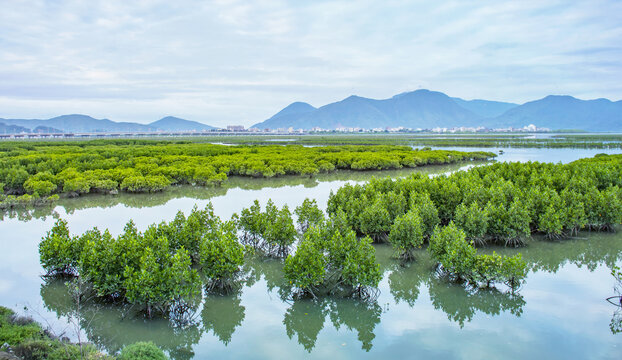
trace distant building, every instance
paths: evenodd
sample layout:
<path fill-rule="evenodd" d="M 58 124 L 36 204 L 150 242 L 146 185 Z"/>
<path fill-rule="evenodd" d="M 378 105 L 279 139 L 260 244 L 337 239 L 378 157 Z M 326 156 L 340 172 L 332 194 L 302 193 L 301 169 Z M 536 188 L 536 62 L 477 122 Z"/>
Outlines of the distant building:
<path fill-rule="evenodd" d="M 227 128 L 228 131 L 243 131 L 245 130 L 244 126 L 238 125 L 228 125 Z"/>
<path fill-rule="evenodd" d="M 537 127 L 533 124 L 530 124 L 528 125 L 523 128 L 524 130 L 529 132 L 533 132 L 537 131 Z"/>

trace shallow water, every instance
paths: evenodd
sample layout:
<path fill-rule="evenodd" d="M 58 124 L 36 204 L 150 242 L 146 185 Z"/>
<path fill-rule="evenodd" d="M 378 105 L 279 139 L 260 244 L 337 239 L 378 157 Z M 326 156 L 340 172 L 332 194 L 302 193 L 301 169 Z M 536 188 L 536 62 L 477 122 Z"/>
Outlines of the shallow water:
<path fill-rule="evenodd" d="M 548 149 L 530 148 L 476 147 L 433 147 L 433 149 L 439 149 L 465 151 L 488 151 L 498 154 L 496 161 L 513 162 L 525 162 L 529 161 L 548 162 L 555 162 L 568 163 L 581 158 L 592 157 L 598 154 L 621 154 L 622 150 L 618 149 L 588 149 L 556 148 Z M 498 152 L 503 150 L 503 154 Z"/>
<path fill-rule="evenodd" d="M 325 299 L 321 302 L 283 300 L 279 290 L 282 285 L 281 262 L 255 259 L 247 264 L 247 283 L 232 296 L 209 296 L 197 311 L 194 325 L 180 328 L 163 321 L 148 321 L 132 316 L 131 311 L 103 305 L 87 307 L 80 315 L 82 334 L 103 349 L 113 353 L 127 343 L 149 339 L 165 349 L 174 359 L 205 358 L 383 358 L 387 357 L 456 359 L 489 358 L 618 359 L 622 342 L 622 334 L 612 334 L 609 326 L 616 308 L 604 300 L 614 294 L 614 280 L 610 273 L 611 266 L 622 261 L 622 234 L 581 233 L 578 238 L 557 242 L 533 239 L 521 251 L 531 268 L 526 282 L 516 295 L 503 286 L 496 290 L 470 290 L 437 277 L 426 251 L 417 252 L 417 262 L 402 268 L 387 245 L 376 245 L 377 257 L 384 274 L 377 301 L 369 303 L 348 299 Z M 76 331 L 64 321 L 72 306 L 63 283 L 43 283 L 36 245 L 58 216 L 67 219 L 72 233 L 81 233 L 95 226 L 118 234 L 129 219 L 133 219 L 141 230 L 151 223 L 172 219 L 178 210 L 188 213 L 195 204 L 201 208 L 211 201 L 217 215 L 227 218 L 258 199 L 264 204 L 271 197 L 277 205 L 288 204 L 292 209 L 307 197 L 315 198 L 324 208 L 329 194 L 347 182 L 368 180 L 372 176 L 404 176 L 416 170 L 432 174 L 452 172 L 465 164 L 376 173 L 339 172 L 313 178 L 233 179 L 223 188 L 176 187 L 159 194 L 105 196 L 87 196 L 75 199 L 62 199 L 52 207 L 4 214 L 0 227 L 3 260 L 0 264 L 0 304 L 19 310 L 26 306 L 37 320 L 50 324 L 55 332 L 75 337 Z M 543 160 L 568 162 L 591 154 L 589 150 L 563 149 L 505 149 L 499 160 Z M 516 249 L 488 248 L 480 250 L 515 254 Z"/>

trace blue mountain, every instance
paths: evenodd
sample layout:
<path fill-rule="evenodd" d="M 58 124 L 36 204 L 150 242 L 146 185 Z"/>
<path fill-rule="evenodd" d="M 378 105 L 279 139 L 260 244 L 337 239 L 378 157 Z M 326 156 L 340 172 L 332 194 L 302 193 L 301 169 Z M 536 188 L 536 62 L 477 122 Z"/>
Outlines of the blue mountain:
<path fill-rule="evenodd" d="M 201 131 L 215 129 L 214 127 L 194 121 L 186 120 L 170 116 L 166 117 L 147 125 L 130 122 L 117 122 L 107 119 L 96 119 L 87 115 L 74 114 L 70 115 L 64 115 L 48 119 L 0 119 L 4 126 L 0 128 L 0 133 L 41 132 L 47 131 L 52 132 L 87 133 L 100 132 L 121 132 L 125 133 L 165 131 Z M 14 128 L 9 128 L 6 126 L 17 126 Z"/>
<path fill-rule="evenodd" d="M 0 119 L 0 122 L 10 125 L 16 125 L 32 129 L 41 126 L 53 128 L 61 130 L 65 132 L 137 132 L 154 131 L 158 129 L 146 125 L 128 122 L 115 122 L 108 119 L 96 119 L 88 115 L 74 114 L 69 115 L 64 115 L 45 120 L 37 119 Z"/>
<path fill-rule="evenodd" d="M 317 127 L 328 129 L 343 127 L 375 128 L 396 127 L 431 129 L 437 127 L 472 127 L 499 128 L 511 127 L 521 128 L 530 124 L 555 130 L 564 129 L 577 129 L 591 131 L 622 131 L 622 101 L 613 102 L 606 99 L 582 100 L 569 96 L 550 96 L 520 105 L 512 103 L 483 100 L 465 100 L 458 98 L 452 98 L 443 93 L 426 90 L 418 90 L 400 94 L 387 99 L 377 100 L 353 95 L 343 100 L 316 108 L 304 103 L 294 103 L 270 118 L 253 126 L 259 128 L 286 128 L 290 127 L 306 129 Z"/>
<path fill-rule="evenodd" d="M 519 106 L 519 104 L 505 102 L 491 101 L 478 99 L 472 100 L 465 100 L 460 98 L 452 97 L 452 99 L 460 106 L 478 115 L 483 118 L 489 118 L 499 116 L 511 109 L 515 107 Z"/>
<path fill-rule="evenodd" d="M 303 111 L 291 112 L 287 110 L 286 115 L 279 116 L 286 108 L 269 119 L 253 126 L 257 128 L 275 128 L 290 127 L 308 129 L 315 127 L 330 129 L 341 127 L 353 127 L 368 128 L 387 127 L 430 128 L 438 126 L 448 127 L 459 126 L 475 126 L 480 116 L 460 106 L 453 100 L 443 93 L 426 90 L 418 90 L 397 95 L 389 99 L 377 100 L 353 95 L 341 101 L 329 104 L 316 109 L 310 106 L 303 107 Z"/>
<path fill-rule="evenodd" d="M 13 134 L 26 133 L 30 133 L 31 130 L 27 128 L 21 126 L 15 125 L 8 125 L 4 123 L 0 122 L 0 134 Z"/>
<path fill-rule="evenodd" d="M 254 125 L 252 127 L 263 129 L 264 128 L 273 128 L 271 129 L 285 128 L 299 124 L 298 118 L 299 119 L 317 109 L 310 104 L 303 102 L 294 102 L 286 107 L 270 118 Z M 302 128 L 298 126 L 294 126 L 297 128 Z"/>
<path fill-rule="evenodd" d="M 544 98 L 526 103 L 511 109 L 499 116 L 489 120 L 493 123 L 508 126 L 521 127 L 529 124 L 533 124 L 539 127 L 546 127 L 552 129 L 577 129 L 589 131 L 622 131 L 622 101 L 613 102 L 607 99 L 583 100 L 566 95 L 550 95 Z"/>
<path fill-rule="evenodd" d="M 206 131 L 216 129 L 216 128 L 205 124 L 194 121 L 188 120 L 183 119 L 171 116 L 168 116 L 161 119 L 151 123 L 148 125 L 151 127 L 166 131 Z"/>

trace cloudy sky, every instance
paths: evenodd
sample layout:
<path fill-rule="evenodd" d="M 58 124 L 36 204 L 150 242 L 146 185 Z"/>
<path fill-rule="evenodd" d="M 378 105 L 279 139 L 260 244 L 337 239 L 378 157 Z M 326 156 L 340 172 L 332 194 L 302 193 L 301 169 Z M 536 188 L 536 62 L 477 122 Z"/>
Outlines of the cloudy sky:
<path fill-rule="evenodd" d="M 317 107 L 353 95 L 384 99 L 401 92 L 425 88 L 468 99 L 481 98 L 522 103 L 552 94 L 567 94 L 586 99 L 603 97 L 622 100 L 622 0 L 562 1 L 525 0 L 521 1 L 416 1 L 386 0 L 328 1 L 230 0 L 208 1 L 60 1 L 34 1 L 0 0 L 0 118 L 45 118 L 70 113 L 82 113 L 118 121 L 152 122 L 168 114 L 219 126 L 230 124 L 250 125 L 268 118 L 292 101 L 306 101 Z"/>

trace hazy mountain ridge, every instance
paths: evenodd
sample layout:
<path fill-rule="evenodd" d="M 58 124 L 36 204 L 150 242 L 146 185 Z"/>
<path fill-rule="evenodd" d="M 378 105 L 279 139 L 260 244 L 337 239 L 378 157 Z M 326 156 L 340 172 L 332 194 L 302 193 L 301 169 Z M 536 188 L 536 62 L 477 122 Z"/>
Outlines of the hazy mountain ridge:
<path fill-rule="evenodd" d="M 550 95 L 544 98 L 520 105 L 512 103 L 477 99 L 471 100 L 450 97 L 443 93 L 426 90 L 417 90 L 396 95 L 391 98 L 379 100 L 354 96 L 315 109 L 309 105 L 304 112 L 284 111 L 295 103 L 290 105 L 269 119 L 252 126 L 258 128 L 294 128 L 311 129 L 315 127 L 326 129 L 335 129 L 340 127 L 369 129 L 374 128 L 397 127 L 429 129 L 436 128 L 468 127 L 503 128 L 511 127 L 518 128 L 533 124 L 540 128 L 559 129 L 578 129 L 592 131 L 622 131 L 622 101 L 613 102 L 606 99 L 582 100 L 569 96 Z"/>
<path fill-rule="evenodd" d="M 51 132 L 89 133 L 98 132 L 125 132 L 129 133 L 136 132 L 177 131 L 201 131 L 215 129 L 214 127 L 197 122 L 169 116 L 161 119 L 150 124 L 142 124 L 130 122 L 117 122 L 107 119 L 96 119 L 88 115 L 76 114 L 64 115 L 48 119 L 0 119 L 0 123 L 4 123 L 4 127 L 0 126 L 0 133 L 47 132 L 44 130 L 53 130 Z M 16 126 L 7 132 L 7 126 Z"/>
<path fill-rule="evenodd" d="M 9 134 L 22 133 L 26 133 L 30 132 L 30 129 L 16 125 L 12 125 L 10 124 L 8 125 L 3 122 L 0 122 L 0 134 Z"/>
<path fill-rule="evenodd" d="M 482 99 L 466 100 L 455 97 L 451 98 L 460 106 L 484 118 L 496 117 L 501 115 L 507 111 L 520 105 L 519 104 L 513 103 L 495 101 L 483 100 Z"/>
<path fill-rule="evenodd" d="M 169 131 L 204 131 L 211 130 L 217 128 L 195 121 L 187 120 L 171 116 L 168 116 L 147 125 L 160 130 Z"/>
<path fill-rule="evenodd" d="M 272 126 L 272 128 L 289 127 L 293 125 L 289 125 L 295 122 L 304 115 L 312 112 L 318 109 L 307 103 L 301 102 L 295 102 L 287 106 L 277 113 L 270 118 L 262 122 L 253 125 L 253 127 L 262 129 L 266 127 Z M 302 127 L 296 127 L 299 128 L 304 128 Z M 263 126 L 267 124 L 268 126 Z"/>
<path fill-rule="evenodd" d="M 316 108 L 307 103 L 301 102 L 292 103 L 268 119 L 251 127 L 277 129 L 281 128 L 310 129 L 314 128 L 333 129 L 341 127 L 370 129 L 392 127 L 402 127 L 415 129 L 450 128 L 454 127 L 521 128 L 530 124 L 554 130 L 563 129 L 575 129 L 591 131 L 622 131 L 622 100 L 613 102 L 607 99 L 583 100 L 566 95 L 552 95 L 520 105 L 506 102 L 452 98 L 441 92 L 418 90 L 399 94 L 387 99 L 379 100 L 352 95 L 342 100 Z M 72 133 L 117 132 L 121 133 L 166 131 L 170 132 L 207 131 L 217 128 L 199 122 L 168 116 L 148 124 L 128 122 L 117 122 L 107 119 L 96 119 L 88 115 L 72 114 L 46 119 L 0 119 L 0 134 L 68 132 Z"/>
<path fill-rule="evenodd" d="M 287 124 L 284 117 L 275 116 L 261 123 L 253 125 L 253 127 L 266 128 L 290 127 L 308 129 L 315 127 L 330 129 L 341 127 L 375 128 L 389 126 L 393 127 L 402 126 L 412 128 L 427 128 L 439 126 L 474 126 L 476 120 L 481 117 L 458 105 L 453 100 L 443 93 L 426 90 L 419 90 L 396 95 L 389 99 L 377 100 L 353 95 L 341 101 L 325 105 L 314 110 L 298 114 L 289 115 Z"/>
<path fill-rule="evenodd" d="M 521 126 L 526 123 L 533 124 L 539 127 L 546 127 L 552 129 L 575 129 L 599 131 L 622 131 L 622 101 L 613 102 L 607 99 L 583 100 L 566 95 L 550 95 L 544 98 L 526 103 L 510 110 L 492 120 L 497 123 L 507 126 Z"/>

